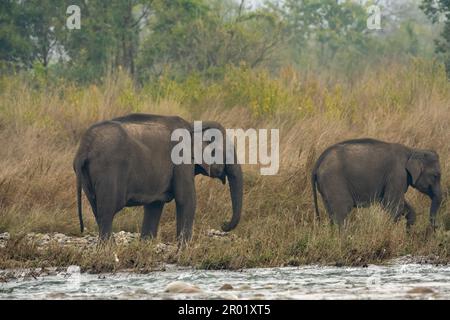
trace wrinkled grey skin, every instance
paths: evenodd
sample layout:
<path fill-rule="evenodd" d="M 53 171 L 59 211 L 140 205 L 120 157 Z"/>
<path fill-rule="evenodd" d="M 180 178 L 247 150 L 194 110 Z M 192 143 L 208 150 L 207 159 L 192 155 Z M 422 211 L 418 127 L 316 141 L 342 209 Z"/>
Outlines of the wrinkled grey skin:
<path fill-rule="evenodd" d="M 243 193 L 243 180 L 240 164 L 225 165 L 189 164 L 174 165 L 171 159 L 172 147 L 179 143 L 170 141 L 173 130 L 180 128 L 188 129 L 192 133 L 194 128 L 190 123 L 179 117 L 142 114 L 132 114 L 126 116 L 98 123 L 89 128 L 83 136 L 74 160 L 74 168 L 77 179 L 77 197 L 81 231 L 83 232 L 83 225 L 81 207 L 81 190 L 83 190 L 89 201 L 97 222 L 101 239 L 107 239 L 111 236 L 113 218 L 123 207 L 144 206 L 144 217 L 141 233 L 143 238 L 156 236 L 164 204 L 174 199 L 176 203 L 176 211 L 177 239 L 184 242 L 191 238 L 196 204 L 195 175 L 201 174 L 220 179 L 225 185 L 227 177 L 229 182 L 233 212 L 231 220 L 222 227 L 225 232 L 235 228 L 239 222 L 241 214 Z M 224 128 L 216 122 L 203 122 L 203 129 L 216 128 L 225 133 Z"/>
<path fill-rule="evenodd" d="M 405 201 L 405 194 L 410 186 L 431 197 L 430 220 L 431 225 L 435 227 L 436 215 L 442 200 L 440 181 L 440 169 L 439 158 L 436 152 L 429 150 L 422 150 L 409 148 L 400 144 L 388 143 L 371 139 L 348 140 L 334 145 L 326 149 L 318 159 L 313 169 L 312 176 L 312 183 L 316 214 L 319 218 L 316 187 L 322 196 L 325 207 L 330 217 L 334 223 L 341 225 L 353 207 L 360 206 L 366 206 L 377 201 L 389 211 L 396 222 L 403 214 L 406 218 L 408 227 L 414 224 L 416 217 L 415 210 Z"/>

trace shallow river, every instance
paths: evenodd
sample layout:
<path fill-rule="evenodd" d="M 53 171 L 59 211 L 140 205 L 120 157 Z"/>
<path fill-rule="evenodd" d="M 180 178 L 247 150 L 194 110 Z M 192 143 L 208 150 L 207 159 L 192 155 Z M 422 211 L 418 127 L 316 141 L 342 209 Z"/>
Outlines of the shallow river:
<path fill-rule="evenodd" d="M 69 272 L 51 276 L 32 278 L 23 278 L 0 284 L 0 299 L 202 299 L 405 299 L 409 298 L 426 299 L 450 299 L 450 266 L 437 267 L 429 265 L 399 264 L 386 266 L 370 266 L 366 268 L 322 267 L 315 266 L 261 269 L 249 269 L 241 271 L 211 271 L 184 269 L 172 267 L 163 272 L 156 272 L 144 275 L 126 273 L 98 275 L 82 274 L 77 273 L 77 268 L 70 268 Z M 169 284 L 177 281 L 183 282 L 199 287 L 199 293 L 173 293 L 165 292 Z M 225 291 L 219 289 L 225 284 L 231 285 L 232 289 Z"/>

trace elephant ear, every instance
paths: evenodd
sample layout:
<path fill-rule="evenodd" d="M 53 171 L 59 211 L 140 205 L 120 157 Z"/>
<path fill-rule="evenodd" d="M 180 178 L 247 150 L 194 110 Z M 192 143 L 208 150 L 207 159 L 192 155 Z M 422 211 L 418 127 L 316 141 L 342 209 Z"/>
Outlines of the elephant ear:
<path fill-rule="evenodd" d="M 210 171 L 210 167 L 209 165 L 205 163 L 200 163 L 202 164 L 196 164 L 195 167 L 196 174 L 199 173 L 204 175 L 209 176 L 211 175 Z M 194 161 L 194 159 L 191 160 Z"/>
<path fill-rule="evenodd" d="M 210 176 L 210 165 L 202 161 L 202 163 L 198 164 L 196 163 L 195 162 L 194 155 L 192 151 L 192 163 L 195 163 L 195 168 L 195 174 L 200 174 L 208 176 Z M 192 144 L 192 150 L 194 150 L 194 146 Z M 194 143 L 193 140 L 192 143 Z"/>
<path fill-rule="evenodd" d="M 202 162 L 201 164 L 195 164 L 195 173 L 198 174 L 202 174 L 207 176 L 211 176 L 210 169 L 210 165 L 206 163 Z M 221 125 L 216 122 L 210 121 L 202 121 L 202 133 L 206 130 L 212 128 L 216 128 Z M 198 131 L 195 131 L 193 127 L 191 133 L 193 134 Z M 192 162 L 195 163 L 194 161 L 194 157 L 192 154 Z M 194 146 L 192 144 L 192 150 L 194 150 Z M 192 138 L 192 143 L 194 143 L 194 141 Z"/>
<path fill-rule="evenodd" d="M 421 157 L 416 153 L 415 152 L 408 160 L 406 165 L 406 169 L 411 176 L 413 185 L 416 183 L 420 176 L 422 172 L 423 168 L 423 162 Z"/>

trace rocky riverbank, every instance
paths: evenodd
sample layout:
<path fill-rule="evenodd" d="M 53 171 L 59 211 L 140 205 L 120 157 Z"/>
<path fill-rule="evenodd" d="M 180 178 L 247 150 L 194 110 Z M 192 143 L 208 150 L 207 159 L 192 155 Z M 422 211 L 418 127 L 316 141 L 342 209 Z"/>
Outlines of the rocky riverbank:
<path fill-rule="evenodd" d="M 11 280 L 31 278 L 69 273 L 75 270 L 85 273 L 100 274 L 122 272 L 145 273 L 165 270 L 171 265 L 192 267 L 198 269 L 228 269 L 233 270 L 245 268 L 266 267 L 287 267 L 308 264 L 340 267 L 351 266 L 366 267 L 370 264 L 398 265 L 402 264 L 419 264 L 442 265 L 448 262 L 447 257 L 435 254 L 423 255 L 408 255 L 394 256 L 373 260 L 360 255 L 356 251 L 348 260 L 350 264 L 337 260 L 311 262 L 300 264 L 288 262 L 294 259 L 290 257 L 287 262 L 275 265 L 260 258 L 261 262 L 256 264 L 244 260 L 235 267 L 230 263 L 230 256 L 219 254 L 237 246 L 243 247 L 249 245 L 246 240 L 237 236 L 233 233 L 226 233 L 211 228 L 200 235 L 202 241 L 194 241 L 181 251 L 177 243 L 163 243 L 159 241 L 141 241 L 138 233 L 123 232 L 114 233 L 111 242 L 100 245 L 96 235 L 90 234 L 80 237 L 67 235 L 60 233 L 30 233 L 23 235 L 11 235 L 7 233 L 0 233 L 0 283 Z M 250 259 L 244 255 L 239 255 L 236 259 Z M 217 247 L 217 252 L 211 249 Z"/>
<path fill-rule="evenodd" d="M 6 232 L 0 234 L 0 280 L 33 277 L 43 275 L 54 275 L 60 272 L 64 272 L 72 266 L 78 266 L 82 272 L 94 273 L 117 272 L 122 271 L 143 273 L 164 270 L 168 264 L 186 265 L 193 266 L 193 262 L 188 249 L 180 250 L 178 243 L 165 243 L 157 241 L 140 241 L 140 234 L 121 231 L 113 234 L 111 241 L 100 243 L 97 236 L 90 234 L 79 237 L 66 235 L 61 233 L 30 233 L 22 235 L 12 235 Z M 205 240 L 217 245 L 224 245 L 238 239 L 236 235 L 216 230 L 210 229 L 204 235 Z"/>
<path fill-rule="evenodd" d="M 98 237 L 93 235 L 87 235 L 80 237 L 70 236 L 60 233 L 29 233 L 23 236 L 25 241 L 31 242 L 35 244 L 40 250 L 51 245 L 55 244 L 66 247 L 69 246 L 83 248 L 96 246 L 98 242 Z M 113 235 L 114 242 L 119 245 L 125 245 L 130 243 L 135 240 L 139 239 L 139 234 L 135 233 L 125 232 L 122 231 Z M 0 248 L 6 247 L 7 243 L 11 239 L 11 235 L 8 232 L 0 234 Z"/>
<path fill-rule="evenodd" d="M 24 240 L 37 246 L 38 249 L 44 249 L 51 245 L 58 245 L 64 247 L 91 248 L 98 245 L 98 237 L 93 235 L 87 235 L 80 237 L 70 236 L 60 233 L 29 233 L 23 236 Z M 117 245 L 127 245 L 140 239 L 139 233 L 134 233 L 122 231 L 112 234 L 113 242 Z M 213 229 L 211 229 L 206 233 L 209 238 L 226 240 L 236 239 L 235 235 Z M 157 251 L 163 252 L 167 251 L 176 250 L 176 245 L 160 243 L 156 245 Z M 6 232 L 0 234 L 0 248 L 5 248 L 11 239 L 10 233 Z"/>

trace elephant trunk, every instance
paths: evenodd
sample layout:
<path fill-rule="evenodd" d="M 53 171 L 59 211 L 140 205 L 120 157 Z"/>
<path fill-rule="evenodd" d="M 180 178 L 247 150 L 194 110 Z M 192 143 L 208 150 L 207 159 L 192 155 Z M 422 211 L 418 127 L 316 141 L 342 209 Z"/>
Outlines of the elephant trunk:
<path fill-rule="evenodd" d="M 230 222 L 225 223 L 222 227 L 222 231 L 228 232 L 234 229 L 238 224 L 240 220 L 242 208 L 243 190 L 243 176 L 240 164 L 227 164 L 225 169 L 229 184 L 232 206 L 233 214 Z"/>
<path fill-rule="evenodd" d="M 432 227 L 436 227 L 436 219 L 437 211 L 439 210 L 442 200 L 442 194 L 439 186 L 437 187 L 432 189 L 431 195 L 430 195 L 432 202 L 431 201 L 430 214 L 430 222 Z"/>

